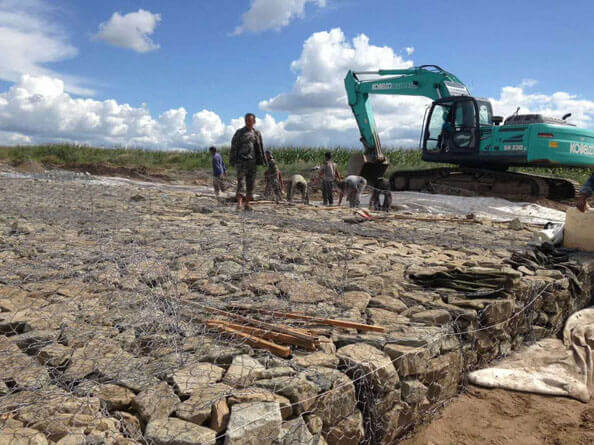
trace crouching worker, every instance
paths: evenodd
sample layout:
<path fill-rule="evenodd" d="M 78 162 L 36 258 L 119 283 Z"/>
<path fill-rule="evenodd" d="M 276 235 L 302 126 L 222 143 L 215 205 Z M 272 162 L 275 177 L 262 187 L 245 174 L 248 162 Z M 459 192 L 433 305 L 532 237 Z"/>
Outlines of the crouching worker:
<path fill-rule="evenodd" d="M 360 176 L 353 175 L 349 175 L 343 180 L 338 182 L 339 194 L 339 200 L 338 204 L 340 207 L 343 197 L 345 196 L 351 208 L 354 208 L 360 206 L 360 197 L 361 193 L 367 185 L 366 179 Z"/>
<path fill-rule="evenodd" d="M 268 168 L 265 173 L 265 177 L 266 185 L 264 195 L 268 198 L 273 197 L 276 202 L 282 201 L 282 197 L 281 192 L 283 185 L 282 176 L 270 151 L 266 149 L 265 155 L 268 166 Z"/>
<path fill-rule="evenodd" d="M 391 207 L 392 203 L 392 198 L 389 181 L 384 178 L 378 178 L 373 189 L 370 201 L 369 208 L 373 210 L 380 211 L 389 211 Z"/>
<path fill-rule="evenodd" d="M 297 190 L 301 193 L 303 204 L 309 204 L 309 198 L 308 185 L 305 179 L 302 175 L 294 174 L 296 175 L 291 176 L 290 180 L 287 185 L 287 198 L 288 202 L 292 202 L 293 196 Z"/>

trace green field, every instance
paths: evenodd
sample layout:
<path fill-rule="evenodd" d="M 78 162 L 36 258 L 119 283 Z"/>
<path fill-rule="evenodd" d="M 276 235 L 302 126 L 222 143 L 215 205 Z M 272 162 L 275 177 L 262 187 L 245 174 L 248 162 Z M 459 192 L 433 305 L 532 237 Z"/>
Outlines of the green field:
<path fill-rule="evenodd" d="M 184 152 L 113 148 L 97 148 L 85 146 L 65 144 L 53 144 L 51 145 L 0 147 L 0 160 L 15 165 L 27 160 L 38 161 L 48 168 L 78 169 L 90 165 L 104 164 L 119 167 L 176 171 L 206 170 L 210 169 L 211 156 L 207 151 L 190 151 Z M 339 147 L 330 149 L 305 147 L 270 147 L 284 175 L 307 172 L 310 168 L 323 162 L 325 151 L 332 151 L 334 159 L 344 174 L 349 157 L 354 149 Z M 420 150 L 394 149 L 384 150 L 390 162 L 390 170 L 401 169 L 432 168 L 438 165 L 422 161 Z M 589 169 L 547 168 L 537 169 L 512 169 L 516 171 L 528 171 L 533 173 L 551 175 L 573 179 L 584 183 L 591 173 Z M 222 148 L 223 158 L 228 159 L 228 148 Z"/>

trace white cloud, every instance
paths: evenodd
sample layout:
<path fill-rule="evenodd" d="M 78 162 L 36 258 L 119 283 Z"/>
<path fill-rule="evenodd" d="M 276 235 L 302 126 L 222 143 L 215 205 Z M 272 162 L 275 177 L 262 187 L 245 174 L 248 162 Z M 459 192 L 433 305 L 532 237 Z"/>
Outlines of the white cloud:
<path fill-rule="evenodd" d="M 405 51 L 409 56 L 413 54 L 415 50 L 415 48 L 411 46 L 412 47 L 405 47 Z"/>
<path fill-rule="evenodd" d="M 537 85 L 538 81 L 534 79 L 527 78 L 522 80 L 519 86 L 522 88 L 531 88 Z"/>
<path fill-rule="evenodd" d="M 587 128 L 592 128 L 594 125 L 594 101 L 580 98 L 576 95 L 573 95 L 566 92 L 556 92 L 550 95 L 542 94 L 527 94 L 521 86 L 516 87 L 506 87 L 502 88 L 499 99 L 490 99 L 493 105 L 494 113 L 504 116 L 508 116 L 515 112 L 518 106 L 520 109 L 520 114 L 533 113 L 541 113 L 545 115 L 559 118 L 568 113 L 573 113 L 569 121 L 580 127 Z"/>
<path fill-rule="evenodd" d="M 54 76 L 58 77 L 57 73 L 46 67 L 46 64 L 71 58 L 77 56 L 77 49 L 70 44 L 66 34 L 62 28 L 56 25 L 51 19 L 55 12 L 48 3 L 37 0 L 0 0 L 0 79 L 13 82 L 18 80 L 22 74 Z M 66 90 L 75 94 L 92 95 L 93 91 L 83 85 L 85 81 L 75 76 L 60 75 L 65 82 Z"/>
<path fill-rule="evenodd" d="M 88 98 L 74 98 L 66 91 L 64 81 L 56 77 L 23 75 L 17 83 L 0 94 L 0 145 L 66 141 L 101 146 L 124 146 L 169 149 L 206 147 L 210 145 L 228 145 L 235 130 L 243 125 L 243 116 L 225 122 L 214 110 L 202 110 L 190 113 L 182 106 L 153 117 L 147 105 L 135 107 L 112 100 L 100 101 Z M 414 63 L 394 53 L 392 48 L 373 45 L 364 34 L 348 40 L 339 28 L 326 32 L 315 33 L 306 40 L 299 58 L 290 65 L 297 78 L 291 90 L 261 102 L 262 115 L 258 116 L 257 127 L 263 132 L 265 145 L 337 146 L 360 147 L 359 135 L 355 120 L 346 102 L 343 79 L 348 69 L 363 70 L 410 67 Z M 538 112 L 559 117 L 568 112 L 574 113 L 570 121 L 581 127 L 594 128 L 594 102 L 566 92 L 547 94 L 530 93 L 521 85 L 502 88 L 499 97 L 491 99 L 495 113 L 508 117 L 519 105 L 522 112 Z M 428 98 L 378 95 L 372 97 L 378 130 L 384 147 L 416 146 Z M 266 112 L 288 112 L 287 119 L 279 120 Z"/>
<path fill-rule="evenodd" d="M 390 47 L 372 45 L 366 35 L 361 34 L 349 41 L 339 27 L 331 30 L 315 33 L 305 41 L 300 58 L 291 63 L 291 69 L 298 75 L 291 91 L 260 102 L 260 108 L 266 111 L 282 111 L 290 113 L 284 127 L 285 132 L 281 133 L 287 143 L 322 145 L 336 145 L 359 146 L 359 137 L 357 127 L 351 111 L 347 104 L 344 82 L 344 78 L 348 70 L 364 71 L 375 70 L 382 68 L 408 68 L 413 66 L 412 60 L 405 60 Z M 385 145 L 397 144 L 414 139 L 413 132 L 418 132 L 427 100 L 422 98 L 377 96 L 371 99 L 377 113 L 378 130 Z"/>
<path fill-rule="evenodd" d="M 211 144 L 228 144 L 234 131 L 244 123 L 239 118 L 226 126 L 214 111 L 204 110 L 193 114 L 190 125 L 186 125 L 187 112 L 183 107 L 166 111 L 156 118 L 152 116 L 147 106 L 135 107 L 112 100 L 99 101 L 87 98 L 75 98 L 65 92 L 63 80 L 43 76 L 35 76 L 23 75 L 19 82 L 0 94 L 0 144 L 37 143 L 66 141 L 101 146 L 133 146 L 151 148 L 189 148 L 204 147 Z"/>
<path fill-rule="evenodd" d="M 314 3 L 321 8 L 326 6 L 326 0 L 252 0 L 250 9 L 242 15 L 242 24 L 235 29 L 234 34 L 237 35 L 247 32 L 261 32 L 272 29 L 277 31 L 286 26 L 295 18 L 303 18 L 305 14 L 305 7 L 307 3 Z"/>
<path fill-rule="evenodd" d="M 159 48 L 159 45 L 153 42 L 150 37 L 161 20 L 161 15 L 157 14 L 141 9 L 136 12 L 133 12 L 123 15 L 116 11 L 107 22 L 104 22 L 99 25 L 99 30 L 95 37 L 105 41 L 115 46 L 130 49 L 140 53 L 148 52 Z"/>

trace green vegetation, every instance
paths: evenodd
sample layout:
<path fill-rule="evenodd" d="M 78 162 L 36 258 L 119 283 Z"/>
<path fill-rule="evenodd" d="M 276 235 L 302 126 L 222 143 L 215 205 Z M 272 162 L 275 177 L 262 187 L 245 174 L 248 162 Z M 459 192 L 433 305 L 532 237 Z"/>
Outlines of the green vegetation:
<path fill-rule="evenodd" d="M 35 160 L 49 167 L 57 167 L 69 169 L 78 169 L 86 166 L 103 164 L 118 167 L 148 169 L 189 171 L 199 169 L 210 169 L 210 154 L 206 151 L 164 151 L 116 148 L 112 149 L 66 144 L 53 144 L 51 145 L 0 147 L 0 161 L 17 164 L 26 160 Z M 325 151 L 331 151 L 335 161 L 343 172 L 345 172 L 349 157 L 355 150 L 343 147 L 330 148 L 292 147 L 270 147 L 278 164 L 285 176 L 298 172 L 305 172 L 312 167 L 323 162 Z M 403 169 L 431 168 L 439 165 L 425 162 L 421 158 L 421 154 L 419 150 L 387 149 L 386 154 L 390 162 L 390 170 Z M 512 169 L 514 170 L 569 178 L 584 183 L 591 173 L 588 169 L 549 168 L 529 169 Z M 228 148 L 222 148 L 223 158 L 228 159 Z"/>

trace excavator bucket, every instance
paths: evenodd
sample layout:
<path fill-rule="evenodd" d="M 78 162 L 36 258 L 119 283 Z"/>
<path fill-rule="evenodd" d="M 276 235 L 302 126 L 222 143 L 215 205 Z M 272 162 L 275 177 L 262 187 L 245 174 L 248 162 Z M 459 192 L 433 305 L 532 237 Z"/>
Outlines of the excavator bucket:
<path fill-rule="evenodd" d="M 370 185 L 374 184 L 377 178 L 383 177 L 388 167 L 389 163 L 384 157 L 382 160 L 373 160 L 362 153 L 355 153 L 350 157 L 347 169 L 347 175 L 356 175 L 364 177 Z"/>

